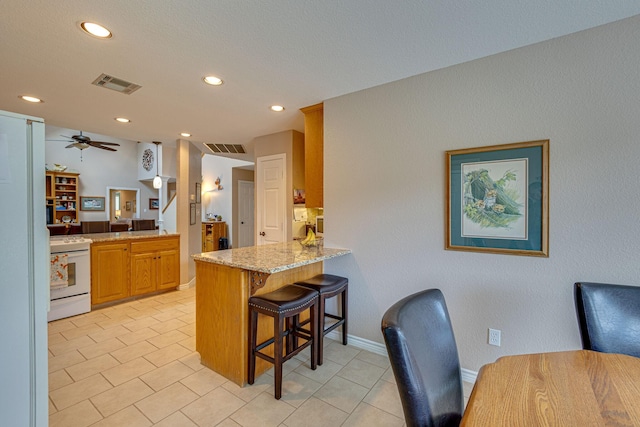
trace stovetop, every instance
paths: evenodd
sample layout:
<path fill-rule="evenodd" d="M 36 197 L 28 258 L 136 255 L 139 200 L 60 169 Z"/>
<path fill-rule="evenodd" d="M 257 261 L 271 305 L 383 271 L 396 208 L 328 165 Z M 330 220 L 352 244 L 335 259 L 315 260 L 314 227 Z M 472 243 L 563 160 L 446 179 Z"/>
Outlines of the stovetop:
<path fill-rule="evenodd" d="M 58 253 L 63 252 L 85 250 L 89 250 L 92 240 L 85 238 L 81 236 L 75 236 L 64 236 L 54 237 L 50 238 L 50 249 L 51 253 Z"/>

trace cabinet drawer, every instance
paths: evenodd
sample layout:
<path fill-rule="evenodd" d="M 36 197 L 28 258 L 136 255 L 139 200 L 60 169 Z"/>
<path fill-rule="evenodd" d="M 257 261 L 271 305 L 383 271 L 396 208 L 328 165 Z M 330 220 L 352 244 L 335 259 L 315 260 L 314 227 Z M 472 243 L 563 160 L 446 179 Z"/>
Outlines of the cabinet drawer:
<path fill-rule="evenodd" d="M 168 238 L 155 238 L 151 240 L 139 241 L 131 241 L 131 253 L 144 253 L 149 252 L 166 250 L 175 249 L 179 250 L 179 239 L 176 237 L 172 237 Z"/>

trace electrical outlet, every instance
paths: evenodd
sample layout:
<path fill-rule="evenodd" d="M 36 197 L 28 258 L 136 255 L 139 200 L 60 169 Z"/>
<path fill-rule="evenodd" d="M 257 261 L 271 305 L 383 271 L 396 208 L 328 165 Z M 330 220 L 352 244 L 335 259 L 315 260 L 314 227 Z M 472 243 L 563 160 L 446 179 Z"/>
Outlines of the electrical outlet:
<path fill-rule="evenodd" d="M 493 329 L 489 328 L 488 333 L 488 344 L 495 346 L 501 346 L 501 331 L 496 329 Z"/>

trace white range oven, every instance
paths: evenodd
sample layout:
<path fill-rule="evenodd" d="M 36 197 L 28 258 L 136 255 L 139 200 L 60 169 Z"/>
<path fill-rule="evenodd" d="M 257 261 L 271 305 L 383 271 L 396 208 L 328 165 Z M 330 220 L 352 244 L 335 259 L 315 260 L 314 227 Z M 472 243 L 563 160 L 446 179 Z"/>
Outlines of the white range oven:
<path fill-rule="evenodd" d="M 51 321 L 88 312 L 91 310 L 91 299 L 90 246 L 92 240 L 81 237 L 71 236 L 51 237 L 50 242 L 51 265 L 50 270 L 50 310 L 48 314 L 48 321 Z"/>

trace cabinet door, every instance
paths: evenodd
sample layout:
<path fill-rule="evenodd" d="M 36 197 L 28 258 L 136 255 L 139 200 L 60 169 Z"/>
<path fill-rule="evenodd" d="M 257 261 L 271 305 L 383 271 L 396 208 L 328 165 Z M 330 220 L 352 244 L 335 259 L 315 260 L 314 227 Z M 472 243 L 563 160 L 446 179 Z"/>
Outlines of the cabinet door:
<path fill-rule="evenodd" d="M 128 243 L 114 243 L 98 244 L 94 243 L 91 247 L 91 300 L 93 305 L 116 300 L 128 297 L 129 279 L 129 260 Z"/>
<path fill-rule="evenodd" d="M 179 284 L 180 277 L 179 276 L 179 250 L 165 250 L 158 253 L 157 261 L 158 269 L 158 278 L 157 283 L 158 289 L 165 289 L 176 288 Z"/>
<path fill-rule="evenodd" d="M 138 295 L 156 291 L 156 268 L 157 270 L 156 263 L 157 252 L 150 252 L 146 253 L 135 253 L 131 255 L 131 295 Z"/>

